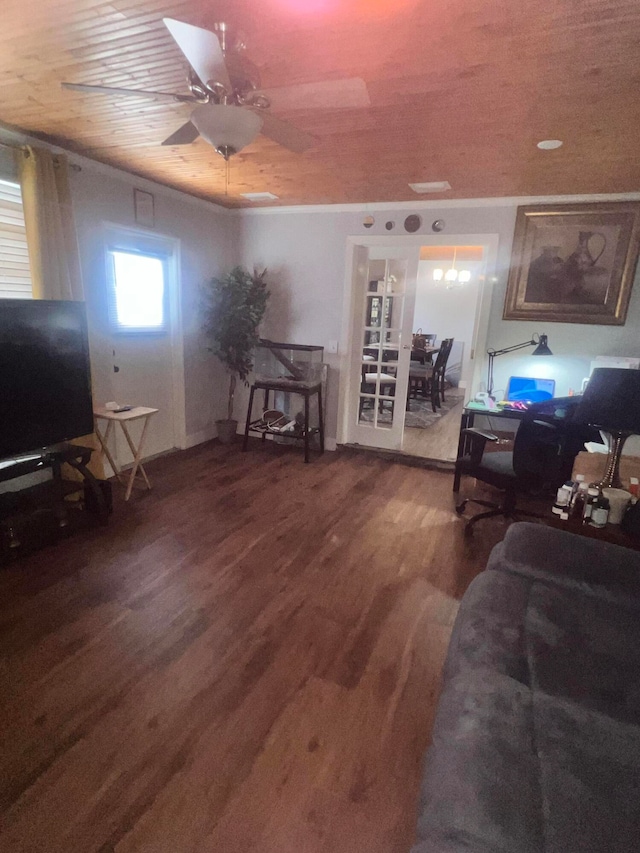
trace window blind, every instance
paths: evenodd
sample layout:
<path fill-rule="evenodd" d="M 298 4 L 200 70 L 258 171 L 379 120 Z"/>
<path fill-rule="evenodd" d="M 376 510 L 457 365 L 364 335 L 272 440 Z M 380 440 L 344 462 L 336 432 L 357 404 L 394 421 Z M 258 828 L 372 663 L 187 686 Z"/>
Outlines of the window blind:
<path fill-rule="evenodd" d="M 0 298 L 32 298 L 32 287 L 20 185 L 0 179 Z"/>

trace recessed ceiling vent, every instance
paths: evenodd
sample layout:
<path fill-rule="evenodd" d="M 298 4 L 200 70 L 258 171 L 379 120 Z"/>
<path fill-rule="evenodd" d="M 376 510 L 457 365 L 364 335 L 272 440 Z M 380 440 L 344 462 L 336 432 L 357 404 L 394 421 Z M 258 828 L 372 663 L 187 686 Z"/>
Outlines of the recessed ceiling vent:
<path fill-rule="evenodd" d="M 409 187 L 415 192 L 420 194 L 427 193 L 436 193 L 445 192 L 451 190 L 451 184 L 447 181 L 436 181 L 432 182 L 414 183 L 409 183 Z"/>
<path fill-rule="evenodd" d="M 278 196 L 270 192 L 251 192 L 249 193 L 242 193 L 241 196 L 247 200 L 257 202 L 275 200 L 279 198 Z"/>

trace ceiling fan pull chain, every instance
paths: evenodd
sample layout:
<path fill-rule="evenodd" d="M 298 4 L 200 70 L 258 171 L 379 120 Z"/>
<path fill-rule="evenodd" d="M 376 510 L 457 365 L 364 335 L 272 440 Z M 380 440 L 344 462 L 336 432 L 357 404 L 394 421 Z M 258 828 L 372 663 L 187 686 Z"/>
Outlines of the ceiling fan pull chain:
<path fill-rule="evenodd" d="M 228 193 L 229 177 L 230 162 L 229 158 L 225 158 L 225 197 L 228 197 Z"/>

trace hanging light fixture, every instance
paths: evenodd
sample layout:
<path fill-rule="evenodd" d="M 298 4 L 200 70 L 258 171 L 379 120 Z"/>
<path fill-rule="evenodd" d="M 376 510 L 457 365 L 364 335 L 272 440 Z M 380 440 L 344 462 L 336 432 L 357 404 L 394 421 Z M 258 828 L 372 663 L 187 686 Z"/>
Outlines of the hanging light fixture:
<path fill-rule="evenodd" d="M 451 267 L 445 271 L 443 268 L 435 268 L 433 271 L 433 280 L 439 282 L 443 280 L 447 282 L 448 290 L 456 284 L 468 283 L 471 279 L 471 272 L 468 270 L 456 270 L 457 247 L 454 247 L 453 257 Z"/>

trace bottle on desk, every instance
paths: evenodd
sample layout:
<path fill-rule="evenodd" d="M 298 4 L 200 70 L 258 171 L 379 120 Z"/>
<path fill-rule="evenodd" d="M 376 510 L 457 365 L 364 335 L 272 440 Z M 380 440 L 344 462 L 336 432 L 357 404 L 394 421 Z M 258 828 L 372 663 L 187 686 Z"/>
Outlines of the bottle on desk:
<path fill-rule="evenodd" d="M 592 505 L 590 518 L 589 525 L 597 528 L 604 528 L 608 521 L 610 509 L 610 502 L 604 495 L 600 488 L 598 496 Z"/>
<path fill-rule="evenodd" d="M 552 508 L 552 512 L 563 520 L 568 519 L 573 491 L 573 484 L 571 482 L 566 483 L 557 490 L 557 494 L 555 502 Z"/>
<path fill-rule="evenodd" d="M 584 475 L 577 475 L 582 478 L 575 493 L 571 507 L 571 517 L 582 520 L 584 512 L 589 486 L 589 484 L 584 481 Z"/>
<path fill-rule="evenodd" d="M 589 524 L 594 503 L 597 500 L 600 493 L 599 487 L 595 483 L 591 483 L 588 487 L 585 499 L 584 508 L 582 516 L 582 524 Z"/>

